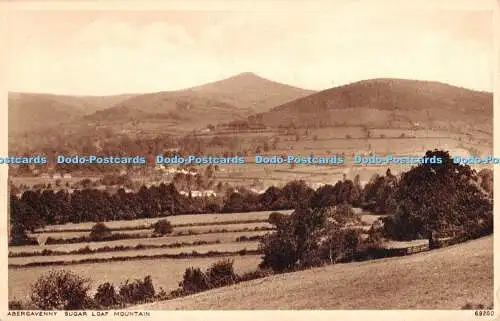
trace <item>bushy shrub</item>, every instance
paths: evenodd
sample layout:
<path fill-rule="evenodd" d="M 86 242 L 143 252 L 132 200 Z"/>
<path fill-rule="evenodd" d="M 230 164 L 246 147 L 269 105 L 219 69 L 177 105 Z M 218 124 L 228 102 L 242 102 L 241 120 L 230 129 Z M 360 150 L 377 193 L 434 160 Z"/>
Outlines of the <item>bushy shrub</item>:
<path fill-rule="evenodd" d="M 141 303 L 150 301 L 155 295 L 155 290 L 152 281 L 151 276 L 146 276 L 143 280 L 137 279 L 132 282 L 128 280 L 120 286 L 119 293 L 124 302 L 129 303 Z"/>
<path fill-rule="evenodd" d="M 274 212 L 270 213 L 268 220 L 269 223 L 276 226 L 286 217 L 285 215 L 279 212 Z"/>
<path fill-rule="evenodd" d="M 335 263 L 341 261 L 349 261 L 353 259 L 359 248 L 362 242 L 361 239 L 361 234 L 358 230 L 352 229 L 344 229 L 334 228 L 330 232 L 322 243 L 320 248 L 321 254 L 321 258 L 331 263 Z"/>
<path fill-rule="evenodd" d="M 11 239 L 9 243 L 9 246 L 13 246 L 34 245 L 39 245 L 39 243 L 37 239 L 36 238 L 32 238 L 27 235 L 25 229 L 19 224 L 12 224 L 11 229 Z"/>
<path fill-rule="evenodd" d="M 173 232 L 173 227 L 171 223 L 167 220 L 166 219 L 162 219 L 153 224 L 154 234 L 157 235 L 164 235 L 169 234 Z"/>
<path fill-rule="evenodd" d="M 189 267 L 185 271 L 183 276 L 183 280 L 179 283 L 179 287 L 186 293 L 193 293 L 208 290 L 210 287 L 210 283 L 208 277 L 202 272 L 200 268 Z"/>
<path fill-rule="evenodd" d="M 119 305 L 120 301 L 119 295 L 116 293 L 115 288 L 111 283 L 107 282 L 100 285 L 99 286 L 94 296 L 94 300 L 97 305 L 102 308 L 108 308 L 115 307 Z"/>
<path fill-rule="evenodd" d="M 87 309 L 92 306 L 91 301 L 87 294 L 90 288 L 90 280 L 79 276 L 71 271 L 61 270 L 50 270 L 47 274 L 43 274 L 31 287 L 31 300 L 40 310 L 76 310 Z"/>
<path fill-rule="evenodd" d="M 234 272 L 234 261 L 227 259 L 223 259 L 213 264 L 207 269 L 205 273 L 199 268 L 190 267 L 186 269 L 183 276 L 183 280 L 179 284 L 179 288 L 176 292 L 178 297 L 179 293 L 186 294 L 199 292 L 214 288 L 233 284 L 239 281 L 240 277 Z"/>
<path fill-rule="evenodd" d="M 238 277 L 234 271 L 234 266 L 233 268 L 234 260 L 224 259 L 215 263 L 207 270 L 206 275 L 210 283 L 211 287 L 218 287 L 233 284 L 237 281 Z"/>
<path fill-rule="evenodd" d="M 105 240 L 110 237 L 112 236 L 112 232 L 110 228 L 109 228 L 103 223 L 96 223 L 92 228 L 89 236 L 91 240 L 96 241 L 100 241 Z"/>
<path fill-rule="evenodd" d="M 263 254 L 262 261 L 259 266 L 261 268 L 269 268 L 276 272 L 282 272 L 295 269 L 297 267 L 308 267 L 319 263 L 317 259 L 318 254 L 319 241 L 321 237 L 321 232 L 325 227 L 327 222 L 327 218 L 324 212 L 325 211 L 303 207 L 299 207 L 290 215 L 285 218 L 277 227 L 276 232 L 267 235 L 262 238 L 258 248 Z"/>

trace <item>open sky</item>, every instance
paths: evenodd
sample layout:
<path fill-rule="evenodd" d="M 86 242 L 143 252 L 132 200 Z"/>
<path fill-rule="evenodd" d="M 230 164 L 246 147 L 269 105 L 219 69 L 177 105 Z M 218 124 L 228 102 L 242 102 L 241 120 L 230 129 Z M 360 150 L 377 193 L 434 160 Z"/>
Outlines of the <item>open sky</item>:
<path fill-rule="evenodd" d="M 67 6 L 61 10 L 14 10 L 6 16 L 7 47 L 2 49 L 8 58 L 8 90 L 14 91 L 96 95 L 148 92 L 182 89 L 249 71 L 272 80 L 309 89 L 320 90 L 360 80 L 381 77 L 392 77 L 439 81 L 473 89 L 493 91 L 493 28 L 492 11 L 488 10 L 490 1 L 471 1 L 482 7 L 465 9 L 457 5 L 461 0 L 451 1 L 449 6 L 432 7 L 438 0 L 394 1 L 390 0 L 310 1 L 308 5 L 298 0 L 278 1 L 257 1 L 251 6 L 235 6 L 210 8 L 208 1 L 196 11 L 183 8 L 148 11 L 72 10 Z"/>

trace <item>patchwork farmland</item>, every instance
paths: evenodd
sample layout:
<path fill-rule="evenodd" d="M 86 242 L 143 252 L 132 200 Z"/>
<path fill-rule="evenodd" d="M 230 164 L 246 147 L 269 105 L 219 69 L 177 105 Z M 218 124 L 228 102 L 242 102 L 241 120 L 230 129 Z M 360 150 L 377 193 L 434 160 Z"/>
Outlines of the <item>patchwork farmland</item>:
<path fill-rule="evenodd" d="M 92 278 L 95 287 L 104 282 L 112 282 L 117 286 L 124 281 L 151 275 L 156 285 L 169 291 L 176 288 L 184 270 L 190 266 L 207 267 L 225 257 L 233 259 L 236 271 L 243 273 L 256 269 L 260 259 L 260 255 L 251 254 L 241 255 L 241 251 L 255 251 L 259 245 L 255 238 L 268 233 L 272 226 L 267 221 L 270 211 L 243 213 L 190 215 L 181 215 L 168 217 L 174 228 L 171 235 L 160 237 L 151 237 L 152 231 L 151 225 L 157 222 L 160 218 L 125 221 L 112 221 L 104 223 L 115 233 L 142 233 L 145 237 L 101 242 L 87 242 L 67 244 L 44 244 L 47 237 L 60 238 L 71 238 L 89 235 L 94 222 L 46 226 L 31 235 L 45 245 L 32 245 L 9 247 L 9 300 L 26 300 L 31 285 L 44 273 L 54 269 L 63 268 Z M 202 255 L 217 252 L 225 254 L 211 257 L 167 258 L 156 258 L 162 255 L 192 254 L 193 252 Z M 74 253 L 86 248 L 97 252 L 88 254 Z M 55 252 L 60 255 L 43 255 L 44 251 Z M 78 263 L 88 259 L 100 261 L 90 263 Z M 290 214 L 291 210 L 279 211 L 284 214 Z M 142 249 L 133 249 L 138 247 L 146 247 Z M 34 264 L 40 264 L 40 266 L 29 266 Z M 193 234 L 181 235 L 189 232 Z M 268 230 L 258 231 L 262 228 Z"/>
<path fill-rule="evenodd" d="M 123 221 L 110 221 L 105 223 L 113 232 L 124 233 L 144 233 L 144 237 L 100 242 L 86 242 L 67 244 L 42 244 L 50 236 L 56 238 L 69 238 L 89 235 L 94 222 L 46 226 L 31 235 L 42 241 L 40 245 L 15 246 L 9 248 L 9 300 L 22 300 L 27 298 L 31 285 L 44 273 L 54 269 L 63 268 L 92 278 L 94 288 L 104 282 L 111 282 L 117 286 L 128 279 L 133 279 L 151 275 L 157 286 L 167 290 L 175 289 L 185 269 L 192 266 L 205 268 L 223 258 L 233 259 L 236 273 L 243 273 L 255 270 L 262 259 L 259 254 L 253 254 L 258 247 L 258 237 L 270 232 L 272 225 L 266 222 L 271 211 L 244 213 L 188 215 L 182 215 L 167 217 L 174 227 L 173 234 L 161 237 L 151 237 L 151 225 L 157 222 L 160 218 Z M 381 216 L 368 213 L 361 215 L 364 227 L 370 226 Z M 162 255 L 209 255 L 213 252 L 224 253 L 210 257 L 191 257 L 161 258 Z M 175 235 L 186 231 L 195 231 L 193 235 Z M 282 210 L 282 214 L 289 215 L 292 210 Z M 256 228 L 266 228 L 270 230 L 255 231 Z M 87 249 L 94 252 L 89 254 L 81 249 Z M 55 254 L 47 255 L 49 251 Z"/>

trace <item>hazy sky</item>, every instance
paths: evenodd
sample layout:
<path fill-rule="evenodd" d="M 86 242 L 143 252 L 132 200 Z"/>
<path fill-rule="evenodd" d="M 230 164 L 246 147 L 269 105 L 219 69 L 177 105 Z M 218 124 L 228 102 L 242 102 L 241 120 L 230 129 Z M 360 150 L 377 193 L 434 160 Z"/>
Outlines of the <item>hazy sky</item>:
<path fill-rule="evenodd" d="M 8 88 L 12 91 L 44 92 L 66 94 L 88 94 L 92 95 L 162 91 L 179 89 L 225 78 L 241 72 L 250 71 L 269 79 L 305 88 L 320 90 L 364 79 L 380 77 L 394 77 L 440 81 L 473 89 L 492 91 L 493 45 L 493 31 L 492 12 L 487 10 L 488 2 L 483 2 L 482 10 L 469 10 L 432 8 L 429 1 L 418 1 L 426 6 L 383 6 L 384 0 L 330 1 L 328 6 L 315 5 L 300 9 L 298 0 L 273 1 L 274 6 L 255 5 L 245 10 L 217 11 L 76 11 L 15 11 L 8 14 L 8 53 L 10 58 Z"/>

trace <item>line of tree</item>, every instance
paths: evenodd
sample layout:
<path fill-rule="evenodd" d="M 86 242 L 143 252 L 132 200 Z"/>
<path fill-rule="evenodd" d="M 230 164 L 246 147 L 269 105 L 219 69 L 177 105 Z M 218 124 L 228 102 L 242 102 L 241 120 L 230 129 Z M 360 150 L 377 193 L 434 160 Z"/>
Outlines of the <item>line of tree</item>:
<path fill-rule="evenodd" d="M 372 226 L 367 238 L 362 237 L 362 232 L 353 227 L 359 224 L 359 220 L 348 205 L 329 207 L 322 206 L 332 202 L 328 199 L 318 207 L 311 206 L 314 202 L 299 204 L 291 215 L 283 216 L 273 213 L 269 216 L 269 221 L 276 226 L 276 231 L 263 237 L 259 249 L 264 254 L 260 268 L 269 268 L 276 272 L 281 272 L 321 265 L 325 262 L 347 261 L 375 253 L 382 239 L 408 240 L 429 238 L 430 242 L 445 236 L 462 241 L 488 235 L 493 233 L 493 210 L 492 189 L 492 175 L 488 170 L 477 173 L 467 165 L 455 164 L 449 154 L 443 151 L 428 151 L 426 157 L 438 156 L 443 160 L 443 164 L 421 164 L 404 173 L 399 180 L 388 171 L 385 177 L 375 177 L 365 188 L 365 206 L 387 209 L 391 208 L 393 215 L 385 217 Z"/>
<path fill-rule="evenodd" d="M 492 202 L 492 170 L 484 170 L 477 173 L 468 166 L 454 163 L 447 152 L 435 151 L 426 153 L 427 157 L 438 156 L 445 160 L 443 164 L 421 164 L 398 178 L 388 170 L 384 176 L 375 175 L 362 189 L 358 175 L 352 180 L 344 179 L 333 185 L 324 185 L 315 191 L 303 181 L 291 181 L 282 188 L 271 186 L 262 195 L 241 187 L 237 190 L 229 189 L 224 196 L 193 197 L 180 194 L 173 184 L 160 184 L 159 186 L 143 187 L 136 193 L 127 193 L 121 188 L 114 194 L 94 189 L 75 190 L 72 194 L 62 190 L 55 192 L 51 190 L 37 191 L 25 191 L 20 198 L 12 194 L 10 199 L 10 219 L 12 243 L 22 243 L 26 238 L 25 231 L 33 231 L 46 225 L 55 224 L 110 221 L 160 217 L 183 214 L 224 212 L 228 213 L 253 211 L 294 209 L 300 207 L 321 208 L 342 204 L 348 204 L 378 213 L 397 213 L 397 221 L 387 222 L 387 226 L 394 226 L 393 230 L 401 230 L 401 225 L 418 213 L 428 207 L 434 210 L 438 209 L 443 212 L 431 214 L 442 219 L 461 216 L 457 213 L 472 212 L 479 207 L 484 213 Z M 419 227 L 413 235 L 421 237 L 433 226 Z M 425 226 L 428 222 L 416 222 L 413 224 Z M 488 222 L 488 215 L 481 222 Z M 458 222 L 463 222 L 466 218 L 457 219 Z"/>

